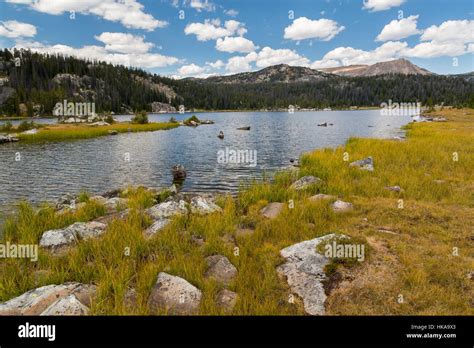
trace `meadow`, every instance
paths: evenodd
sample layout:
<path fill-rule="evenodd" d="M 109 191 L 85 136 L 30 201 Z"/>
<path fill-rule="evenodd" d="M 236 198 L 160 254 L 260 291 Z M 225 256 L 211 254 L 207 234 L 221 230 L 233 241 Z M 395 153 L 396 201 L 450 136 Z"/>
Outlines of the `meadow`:
<path fill-rule="evenodd" d="M 238 270 L 238 275 L 229 288 L 239 296 L 232 315 L 305 315 L 301 301 L 289 301 L 290 291 L 284 279 L 279 278 L 275 269 L 284 260 L 278 255 L 281 249 L 295 243 L 332 233 L 342 233 L 367 246 L 365 262 L 332 262 L 327 269 L 328 276 L 326 310 L 328 315 L 474 315 L 473 264 L 474 188 L 474 109 L 448 109 L 435 114 L 447 118 L 448 122 L 418 123 L 407 125 L 407 140 L 351 139 L 342 147 L 321 149 L 302 156 L 300 169 L 283 171 L 265 180 L 244 183 L 237 197 L 221 196 L 216 200 L 224 211 L 207 216 L 186 215 L 174 218 L 172 223 L 151 239 L 145 239 L 143 232 L 152 222 L 143 211 L 156 203 L 157 196 L 143 188 L 130 188 L 125 196 L 129 199 L 130 213 L 126 219 L 112 221 L 100 239 L 81 241 L 66 253 L 57 256 L 41 249 L 38 262 L 21 259 L 0 259 L 0 301 L 7 300 L 39 286 L 75 281 L 98 285 L 98 295 L 91 308 L 93 315 L 149 315 L 147 300 L 159 272 L 163 271 L 184 278 L 204 292 L 200 310 L 201 315 L 224 315 L 215 300 L 220 285 L 204 277 L 206 266 L 205 257 L 214 254 L 226 255 Z M 82 195 L 86 205 L 74 213 L 57 215 L 53 207 L 45 205 L 38 209 L 25 202 L 19 204 L 17 213 L 7 219 L 3 232 L 4 241 L 21 244 L 38 243 L 43 231 L 66 226 L 76 221 L 89 221 L 105 214 L 106 208 Z M 113 129 L 121 132 L 159 126 L 151 125 L 114 125 L 110 127 L 42 130 L 33 138 L 28 137 L 22 140 L 56 139 L 70 136 L 87 137 Z M 309 201 L 309 197 L 318 193 L 329 194 L 354 204 L 354 209 L 346 213 L 334 213 L 330 207 L 333 200 Z M 303 175 L 313 175 L 322 179 L 321 183 L 301 192 L 289 190 L 290 184 Z M 289 203 L 279 216 L 272 220 L 265 219 L 258 211 L 269 202 Z M 350 167 L 348 163 L 368 156 L 373 156 L 375 171 L 369 172 Z M 132 288 L 136 290 L 136 300 L 131 303 L 125 294 Z M 397 185 L 403 188 L 401 192 L 389 191 L 386 187 Z M 203 245 L 195 244 L 194 239 L 199 236 L 205 241 Z M 250 234 L 241 233 L 242 229 L 253 230 Z M 173 125 L 159 124 L 165 128 Z"/>

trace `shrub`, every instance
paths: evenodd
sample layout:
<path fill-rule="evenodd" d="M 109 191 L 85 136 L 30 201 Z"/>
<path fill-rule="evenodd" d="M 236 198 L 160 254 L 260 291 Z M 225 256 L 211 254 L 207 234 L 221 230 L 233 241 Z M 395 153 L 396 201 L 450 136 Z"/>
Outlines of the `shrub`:
<path fill-rule="evenodd" d="M 178 122 L 175 117 L 172 116 L 169 120 L 168 122 L 171 123 L 178 123 Z"/>
<path fill-rule="evenodd" d="M 110 114 L 108 114 L 104 119 L 104 121 L 110 124 L 116 123 L 115 122 L 115 121 L 112 115 Z"/>
<path fill-rule="evenodd" d="M 30 122 L 26 121 L 22 121 L 18 127 L 17 130 L 20 132 L 22 132 L 35 128 L 35 125 L 33 121 Z"/>
<path fill-rule="evenodd" d="M 9 132 L 11 131 L 13 127 L 11 122 L 9 121 L 6 122 L 6 123 L 0 126 L 0 132 Z"/>
<path fill-rule="evenodd" d="M 131 121 L 132 124 L 147 124 L 149 123 L 148 118 L 146 111 L 141 111 L 134 116 Z"/>

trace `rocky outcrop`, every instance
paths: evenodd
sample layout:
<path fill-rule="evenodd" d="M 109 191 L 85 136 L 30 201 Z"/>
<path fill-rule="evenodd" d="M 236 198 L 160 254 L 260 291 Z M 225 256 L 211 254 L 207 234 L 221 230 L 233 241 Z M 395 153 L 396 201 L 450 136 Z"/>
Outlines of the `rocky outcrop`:
<path fill-rule="evenodd" d="M 13 135 L 0 135 L 0 144 L 7 143 L 18 142 L 19 140 L 19 138 Z"/>
<path fill-rule="evenodd" d="M 201 291 L 184 279 L 161 271 L 158 275 L 156 283 L 152 290 L 148 301 L 150 312 L 155 313 L 159 311 L 164 311 L 169 314 L 180 315 L 193 315 L 198 314 L 200 304 L 202 295 Z"/>
<path fill-rule="evenodd" d="M 362 170 L 370 171 L 374 171 L 374 162 L 372 157 L 370 156 L 366 158 L 361 160 L 355 161 L 349 164 L 350 167 L 357 167 Z"/>
<path fill-rule="evenodd" d="M 88 308 L 96 293 L 96 286 L 77 283 L 67 283 L 60 285 L 49 285 L 31 290 L 15 298 L 0 304 L 0 315 L 79 315 L 88 313 Z"/>
<path fill-rule="evenodd" d="M 40 314 L 42 316 L 81 316 L 89 314 L 89 308 L 84 305 L 79 301 L 75 295 L 69 295 L 66 297 L 60 298 L 48 307 L 45 311 Z"/>
<path fill-rule="evenodd" d="M 313 185 L 317 184 L 322 180 L 318 178 L 313 176 L 308 175 L 310 176 L 305 176 L 299 179 L 293 183 L 290 187 L 290 189 L 298 191 L 306 189 Z"/>
<path fill-rule="evenodd" d="M 207 199 L 200 196 L 197 196 L 192 198 L 190 203 L 191 211 L 191 212 L 195 214 L 204 215 L 216 212 L 221 212 L 222 210 L 220 207 L 210 200 Z"/>
<path fill-rule="evenodd" d="M 238 272 L 234 265 L 228 260 L 228 258 L 222 255 L 214 255 L 206 258 L 208 268 L 205 274 L 206 278 L 215 280 L 217 282 L 227 286 L 234 280 Z"/>
<path fill-rule="evenodd" d="M 267 205 L 267 206 L 260 210 L 260 214 L 265 217 L 269 219 L 273 219 L 277 217 L 283 209 L 285 204 L 277 202 L 272 202 Z"/>
<path fill-rule="evenodd" d="M 85 240 L 98 237 L 104 233 L 106 229 L 106 225 L 99 222 L 92 221 L 90 222 L 77 222 L 63 229 L 50 230 L 43 233 L 39 245 L 44 248 L 57 249 L 70 245 L 81 239 L 85 239 Z"/>
<path fill-rule="evenodd" d="M 156 101 L 151 103 L 151 107 L 152 113 L 176 113 L 177 111 L 175 107 L 169 104 L 158 102 Z"/>
<path fill-rule="evenodd" d="M 302 298 L 306 313 L 313 315 L 322 315 L 326 312 L 324 305 L 327 297 L 324 289 L 323 282 L 327 279 L 323 268 L 329 263 L 329 259 L 317 252 L 316 248 L 321 243 L 335 237 L 335 234 L 330 234 L 325 236 L 295 244 L 281 250 L 280 254 L 287 262 L 277 267 L 277 272 L 285 278 L 292 292 Z"/>
<path fill-rule="evenodd" d="M 176 215 L 182 215 L 187 214 L 188 210 L 186 206 L 186 202 L 184 200 L 180 200 L 177 202 L 172 200 L 170 201 L 164 202 L 156 205 L 146 210 L 147 214 L 155 220 L 172 217 Z"/>

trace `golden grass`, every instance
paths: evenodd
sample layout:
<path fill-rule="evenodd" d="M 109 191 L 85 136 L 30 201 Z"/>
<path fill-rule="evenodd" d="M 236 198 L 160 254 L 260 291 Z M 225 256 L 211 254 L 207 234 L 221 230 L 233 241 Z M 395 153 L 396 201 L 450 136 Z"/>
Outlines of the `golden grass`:
<path fill-rule="evenodd" d="M 234 199 L 225 195 L 218 200 L 224 212 L 202 217 L 190 215 L 177 218 L 159 234 L 149 240 L 144 238 L 142 232 L 151 222 L 143 213 L 144 208 L 154 205 L 151 193 L 143 189 L 129 190 L 131 214 L 124 220 L 112 222 L 101 239 L 82 241 L 63 256 L 53 256 L 42 250 L 38 263 L 14 259 L 3 260 L 0 269 L 0 300 L 6 300 L 38 286 L 74 280 L 99 286 L 98 298 L 92 305 L 92 314 L 119 315 L 148 315 L 147 301 L 158 273 L 164 271 L 184 278 L 204 292 L 200 312 L 204 315 L 224 315 L 214 299 L 222 286 L 204 277 L 206 256 L 218 253 L 227 256 L 240 272 L 229 288 L 240 295 L 233 315 L 304 315 L 301 301 L 289 303 L 290 290 L 274 269 L 283 261 L 278 252 L 288 245 L 334 232 L 342 233 L 368 245 L 368 255 L 363 263 L 331 265 L 332 274 L 339 278 L 327 300 L 327 315 L 473 315 L 473 286 L 468 274 L 473 271 L 474 181 L 474 110 L 443 110 L 439 114 L 448 117 L 449 122 L 415 124 L 408 127 L 408 139 L 404 141 L 367 139 L 350 139 L 345 146 L 335 149 L 321 149 L 303 157 L 299 174 L 288 172 L 278 174 L 273 182 L 251 183 Z M 37 242 L 42 231 L 95 217 L 104 211 L 88 202 L 83 211 L 62 217 L 53 214 L 50 209 L 37 213 L 23 204 L 18 214 L 6 223 L 5 239 L 17 242 Z M 353 203 L 355 208 L 350 213 L 336 214 L 329 207 L 330 201 L 309 202 L 306 198 L 318 192 L 331 194 Z M 274 220 L 264 220 L 258 211 L 270 201 L 287 202 L 294 199 L 294 209 L 287 208 Z M 307 192 L 294 193 L 287 189 L 297 176 L 314 175 L 324 180 Z M 372 173 L 352 168 L 343 159 L 343 152 L 348 152 L 351 161 L 372 155 L 376 170 Z M 135 288 L 138 302 L 130 306 L 124 299 L 129 288 Z M 256 231 L 251 236 L 237 236 L 239 227 L 252 228 Z M 405 191 L 396 194 L 383 188 L 399 184 Z M 202 247 L 192 242 L 192 235 L 202 236 L 206 242 Z M 238 248 L 224 240 L 225 235 L 234 237 Z M 453 161 L 453 152 L 458 152 L 458 161 Z M 38 280 L 38 269 L 46 272 Z"/>
<path fill-rule="evenodd" d="M 54 125 L 41 128 L 36 134 L 19 134 L 20 141 L 33 142 L 58 141 L 92 138 L 109 135 L 109 131 L 115 131 L 119 133 L 138 132 L 145 132 L 171 129 L 177 127 L 178 123 L 172 123 L 165 122 L 161 123 L 136 124 L 126 123 L 119 123 L 108 126 L 91 126 L 79 124 L 80 125 Z"/>

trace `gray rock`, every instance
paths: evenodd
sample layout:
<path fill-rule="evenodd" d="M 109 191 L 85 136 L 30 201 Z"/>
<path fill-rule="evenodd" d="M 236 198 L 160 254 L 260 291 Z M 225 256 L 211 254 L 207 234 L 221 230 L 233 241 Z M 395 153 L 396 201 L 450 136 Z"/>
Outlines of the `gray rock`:
<path fill-rule="evenodd" d="M 335 199 L 336 197 L 332 195 L 322 194 L 317 194 L 307 198 L 311 201 L 315 201 L 326 200 Z"/>
<path fill-rule="evenodd" d="M 313 176 L 305 176 L 299 179 L 290 186 L 290 189 L 297 190 L 297 191 L 306 189 L 307 188 L 320 182 L 322 180 L 318 178 Z"/>
<path fill-rule="evenodd" d="M 366 158 L 361 160 L 355 161 L 349 164 L 350 167 L 357 167 L 361 169 L 362 170 L 370 171 L 374 171 L 374 162 L 372 157 L 370 156 Z"/>
<path fill-rule="evenodd" d="M 31 290 L 15 298 L 0 304 L 0 315 L 39 315 L 45 311 L 59 299 L 66 297 L 73 294 L 82 304 L 86 306 L 90 305 L 91 300 L 95 295 L 96 291 L 96 287 L 92 285 L 87 285 L 79 283 L 67 283 L 60 285 L 49 285 Z"/>
<path fill-rule="evenodd" d="M 39 243 L 41 247 L 50 248 L 60 248 L 71 244 L 75 242 L 79 239 L 85 239 L 96 238 L 105 233 L 106 225 L 102 223 L 94 221 L 86 222 L 87 223 L 79 222 L 75 223 L 63 229 L 51 230 L 44 232 Z"/>
<path fill-rule="evenodd" d="M 161 203 L 154 206 L 150 208 L 146 211 L 152 218 L 156 220 L 164 218 L 168 218 L 172 217 L 176 215 L 182 215 L 187 214 L 188 210 L 187 210 L 185 200 L 180 200 L 179 202 L 171 201 Z"/>
<path fill-rule="evenodd" d="M 217 297 L 217 305 L 224 310 L 225 313 L 231 313 L 236 304 L 238 296 L 237 293 L 234 292 L 227 289 L 223 289 L 218 292 Z"/>
<path fill-rule="evenodd" d="M 272 219 L 276 218 L 280 213 L 285 205 L 282 203 L 276 202 L 272 202 L 267 205 L 267 206 L 260 210 L 260 214 L 267 218 Z"/>
<path fill-rule="evenodd" d="M 341 200 L 338 200 L 331 204 L 331 208 L 336 212 L 345 212 L 353 209 L 353 204 L 348 202 L 345 202 Z"/>
<path fill-rule="evenodd" d="M 401 192 L 404 190 L 399 186 L 387 186 L 389 187 L 385 187 L 385 189 L 390 191 L 397 192 Z"/>
<path fill-rule="evenodd" d="M 110 135 L 118 135 L 118 131 L 116 130 L 109 130 L 108 133 Z"/>
<path fill-rule="evenodd" d="M 214 255 L 206 258 L 206 261 L 208 265 L 208 269 L 205 274 L 205 277 L 209 279 L 213 279 L 216 281 L 225 285 L 229 285 L 236 277 L 238 272 L 234 265 L 228 260 L 228 258 L 222 255 Z"/>
<path fill-rule="evenodd" d="M 197 197 L 193 197 L 190 204 L 191 208 L 191 212 L 197 214 L 204 215 L 216 212 L 221 212 L 222 210 L 220 207 L 211 201 L 204 198 L 200 196 L 195 196 Z"/>
<path fill-rule="evenodd" d="M 124 198 L 117 197 L 113 197 L 105 201 L 104 205 L 108 213 L 112 213 L 118 211 L 118 210 L 122 210 L 126 208 L 128 203 L 128 199 Z"/>
<path fill-rule="evenodd" d="M 157 277 L 157 281 L 150 295 L 149 302 L 150 311 L 153 313 L 159 310 L 165 310 L 168 314 L 185 315 L 194 315 L 198 313 L 202 295 L 201 291 L 184 279 L 176 276 L 173 276 L 164 272 L 160 272 Z"/>
<path fill-rule="evenodd" d="M 176 181 L 180 181 L 185 179 L 187 175 L 187 173 L 183 165 L 179 164 L 172 167 L 172 171 L 173 179 Z"/>
<path fill-rule="evenodd" d="M 286 278 L 288 284 L 292 292 L 302 298 L 305 311 L 311 315 L 322 315 L 326 312 L 324 305 L 327 297 L 324 290 L 323 281 L 327 279 L 324 272 L 324 268 L 330 260 L 316 251 L 317 246 L 321 243 L 335 237 L 335 234 L 330 234 L 325 236 L 295 244 L 281 250 L 280 255 L 287 260 L 285 263 L 277 267 L 277 272 Z"/>
<path fill-rule="evenodd" d="M 21 133 L 21 134 L 32 135 L 36 134 L 38 133 L 38 129 L 34 128 L 36 129 L 32 129 L 22 132 Z"/>
<path fill-rule="evenodd" d="M 89 314 L 89 308 L 85 306 L 79 301 L 75 295 L 69 295 L 66 297 L 60 298 L 48 307 L 45 311 L 40 314 L 42 316 L 81 316 Z"/>
<path fill-rule="evenodd" d="M 170 223 L 170 219 L 166 218 L 161 218 L 157 220 L 149 227 L 149 228 L 145 230 L 144 234 L 148 237 L 154 236 L 157 233 L 163 229 Z"/>

